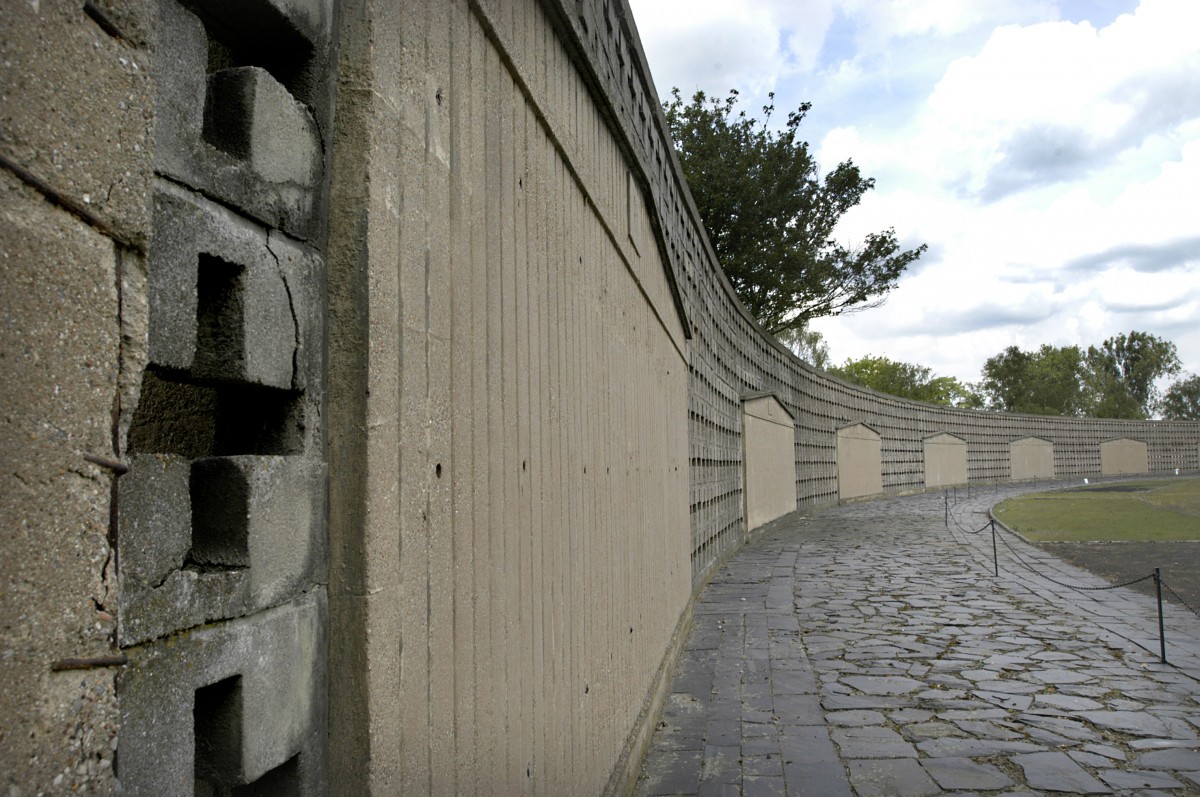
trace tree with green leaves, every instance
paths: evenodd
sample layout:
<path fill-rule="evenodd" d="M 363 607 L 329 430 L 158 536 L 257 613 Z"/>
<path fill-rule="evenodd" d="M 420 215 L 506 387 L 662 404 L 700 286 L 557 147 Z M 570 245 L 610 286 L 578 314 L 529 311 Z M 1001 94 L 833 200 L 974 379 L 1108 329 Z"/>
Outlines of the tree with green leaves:
<path fill-rule="evenodd" d="M 1077 346 L 1056 347 L 1044 343 L 1037 351 L 1025 352 L 1013 345 L 985 361 L 981 388 L 990 409 L 1023 413 L 1132 419 L 1148 418 L 1154 413 L 1160 396 L 1155 384 L 1158 379 L 1180 372 L 1180 364 L 1174 344 L 1145 332 L 1134 331 L 1109 338 L 1099 346 L 1089 346 L 1086 352 Z"/>
<path fill-rule="evenodd" d="M 1037 351 L 1024 351 L 1013 345 L 985 361 L 980 388 L 989 409 L 1010 412 L 1050 415 L 1081 416 L 1088 410 L 1088 400 L 1082 383 L 1086 372 L 1083 352 L 1076 346 L 1056 347 L 1044 343 Z"/>
<path fill-rule="evenodd" d="M 1168 389 L 1160 405 L 1162 416 L 1167 419 L 1180 420 L 1200 420 L 1200 376 L 1192 375 L 1187 378 L 1175 382 Z"/>
<path fill-rule="evenodd" d="M 687 182 L 716 254 L 740 300 L 771 335 L 803 327 L 809 319 L 864 309 L 881 303 L 906 267 L 926 251 L 926 245 L 902 251 L 893 228 L 870 234 L 855 246 L 845 246 L 834 238 L 836 223 L 874 187 L 874 179 L 864 178 L 852 161 L 844 161 L 822 178 L 806 141 L 798 139 L 798 128 L 811 106 L 807 103 L 789 114 L 781 131 L 768 126 L 774 112 L 773 93 L 758 120 L 737 109 L 738 91 L 731 91 L 726 100 L 710 99 L 700 91 L 686 104 L 676 88 L 664 109 Z"/>
<path fill-rule="evenodd" d="M 848 381 L 891 395 L 939 405 L 977 408 L 982 406 L 982 401 L 972 385 L 965 384 L 953 377 L 935 377 L 930 367 L 891 360 L 887 357 L 870 355 L 856 360 L 849 359 L 840 366 L 830 369 L 830 373 Z"/>
<path fill-rule="evenodd" d="M 790 350 L 801 360 L 819 369 L 827 370 L 830 364 L 830 354 L 828 346 L 820 332 L 805 325 L 784 330 L 776 335 L 777 340 Z"/>
<path fill-rule="evenodd" d="M 1127 335 L 1122 333 L 1105 340 L 1100 347 L 1090 346 L 1087 351 L 1088 381 L 1094 398 L 1090 414 L 1096 417 L 1137 419 L 1150 417 L 1156 411 L 1160 393 L 1155 384 L 1158 379 L 1179 373 L 1181 366 L 1174 343 L 1145 332 L 1132 331 Z"/>

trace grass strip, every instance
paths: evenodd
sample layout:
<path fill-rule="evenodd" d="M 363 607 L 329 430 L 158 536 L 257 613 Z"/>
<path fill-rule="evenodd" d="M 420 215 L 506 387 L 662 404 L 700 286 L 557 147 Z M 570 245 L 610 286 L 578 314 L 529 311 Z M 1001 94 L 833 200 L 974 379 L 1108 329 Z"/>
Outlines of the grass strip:
<path fill-rule="evenodd" d="M 1034 541 L 1049 542 L 1200 540 L 1200 476 L 1169 479 L 1108 483 L 1082 488 L 1030 494 L 1005 501 L 996 507 L 995 514 L 1000 521 Z"/>

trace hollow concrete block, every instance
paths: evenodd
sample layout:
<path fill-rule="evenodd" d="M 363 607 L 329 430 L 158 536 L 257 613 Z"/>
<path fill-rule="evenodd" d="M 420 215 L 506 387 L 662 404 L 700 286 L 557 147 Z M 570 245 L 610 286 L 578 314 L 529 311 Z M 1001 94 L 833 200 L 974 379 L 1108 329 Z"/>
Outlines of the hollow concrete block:
<path fill-rule="evenodd" d="M 205 623 L 257 611 L 292 598 L 323 578 L 328 549 L 323 532 L 326 470 L 324 463 L 297 456 L 256 456 L 214 457 L 191 461 L 160 455 L 131 456 L 131 470 L 120 481 L 121 551 L 123 559 L 120 622 L 121 646 L 131 646 Z"/>
<path fill-rule="evenodd" d="M 209 77 L 209 45 L 239 47 L 243 52 L 264 53 L 278 46 L 272 28 L 281 34 L 291 30 L 290 23 L 272 3 L 244 3 L 244 11 L 234 12 L 228 3 L 198 4 L 221 31 L 238 30 L 237 20 L 248 16 L 258 27 L 258 39 L 271 38 L 270 47 L 262 41 L 210 41 L 212 35 L 200 17 L 173 0 L 160 3 L 159 52 L 171 55 L 161 60 L 158 78 L 159 104 L 156 133 L 155 169 L 175 180 L 226 202 L 266 225 L 302 239 L 320 237 L 317 196 L 323 148 L 319 126 L 310 111 L 264 66 L 240 66 L 217 70 Z M 296 47 L 286 68 L 271 64 L 281 74 L 305 74 L 312 47 Z M 235 23 L 220 24 L 223 13 Z"/>
<path fill-rule="evenodd" d="M 236 67 L 220 70 L 208 76 L 204 122 L 204 138 L 218 148 L 246 162 L 252 170 L 266 181 L 288 191 L 311 189 L 318 177 L 320 166 L 319 135 L 313 118 L 304 105 L 296 101 L 281 84 L 265 70 L 257 67 Z"/>
<path fill-rule="evenodd" d="M 201 628 L 128 650 L 129 663 L 119 675 L 118 688 L 121 695 L 121 781 L 127 795 L 191 794 L 198 779 L 220 786 L 254 785 L 267 794 L 271 785 L 288 787 L 287 793 L 314 795 L 327 793 L 325 752 L 327 609 L 323 588 L 318 587 L 289 603 L 248 616 Z"/>
<path fill-rule="evenodd" d="M 155 235 L 150 257 L 149 300 L 150 333 L 149 360 L 154 364 L 191 372 L 195 378 L 255 384 L 286 389 L 305 389 L 319 372 L 322 282 L 320 257 L 279 233 L 270 232 L 184 190 L 163 183 L 155 197 Z"/>

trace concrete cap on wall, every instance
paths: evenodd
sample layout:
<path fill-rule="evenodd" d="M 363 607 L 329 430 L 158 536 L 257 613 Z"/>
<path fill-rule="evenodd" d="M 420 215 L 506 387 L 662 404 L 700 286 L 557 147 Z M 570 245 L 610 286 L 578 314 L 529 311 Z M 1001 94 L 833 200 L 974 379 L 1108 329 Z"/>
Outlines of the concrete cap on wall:
<path fill-rule="evenodd" d="M 878 437 L 881 437 L 880 432 L 869 424 L 863 421 L 847 423 L 836 427 L 836 432 L 840 434 L 842 432 L 857 427 L 863 427 Z"/>
<path fill-rule="evenodd" d="M 742 404 L 745 406 L 764 399 L 771 399 L 778 406 L 791 422 L 795 423 L 795 417 L 788 409 L 778 394 L 772 391 L 755 391 L 741 394 L 739 398 Z"/>
<path fill-rule="evenodd" d="M 923 442 L 931 442 L 943 438 L 947 438 L 958 443 L 966 443 L 965 439 L 951 433 L 945 432 L 938 432 L 922 438 Z"/>

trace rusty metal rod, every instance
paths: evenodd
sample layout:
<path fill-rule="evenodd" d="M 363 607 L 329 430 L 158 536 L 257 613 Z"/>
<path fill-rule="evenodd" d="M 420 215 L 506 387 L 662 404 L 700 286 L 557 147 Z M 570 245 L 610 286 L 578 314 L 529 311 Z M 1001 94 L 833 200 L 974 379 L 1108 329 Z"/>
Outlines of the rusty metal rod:
<path fill-rule="evenodd" d="M 82 456 L 84 460 L 92 464 L 111 470 L 117 475 L 123 475 L 129 471 L 129 465 L 113 459 L 85 453 Z"/>
<path fill-rule="evenodd" d="M 80 670 L 122 666 L 129 662 L 128 658 L 123 654 L 89 657 L 72 657 L 60 659 L 51 663 L 50 668 L 53 671 Z"/>

